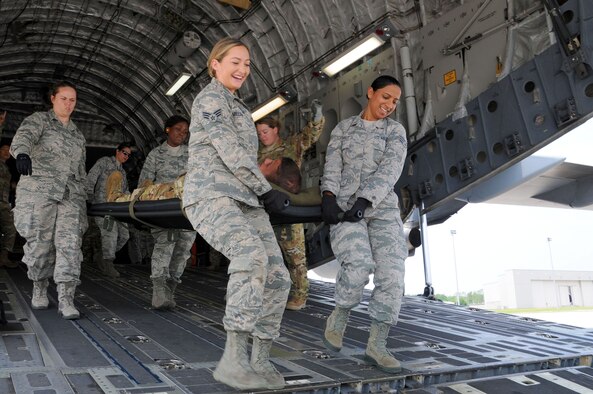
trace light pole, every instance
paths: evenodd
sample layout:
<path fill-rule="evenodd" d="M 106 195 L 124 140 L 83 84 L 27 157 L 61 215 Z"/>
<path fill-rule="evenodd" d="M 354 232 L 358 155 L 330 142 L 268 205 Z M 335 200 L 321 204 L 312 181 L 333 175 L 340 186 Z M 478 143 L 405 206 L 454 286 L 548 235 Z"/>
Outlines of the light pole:
<path fill-rule="evenodd" d="M 460 305 L 459 287 L 458 284 L 458 274 L 457 269 L 456 258 L 455 241 L 454 241 L 456 233 L 456 230 L 450 230 L 451 238 L 452 236 L 453 254 L 453 258 L 455 274 L 456 288 L 456 305 Z"/>
<path fill-rule="evenodd" d="M 555 274 L 553 261 L 551 245 L 552 239 L 551 237 L 547 237 L 548 246 L 550 262 L 552 273 L 551 272 L 553 284 L 553 289 L 555 297 L 556 307 L 560 307 L 560 303 L 558 297 L 558 292 L 556 287 Z"/>

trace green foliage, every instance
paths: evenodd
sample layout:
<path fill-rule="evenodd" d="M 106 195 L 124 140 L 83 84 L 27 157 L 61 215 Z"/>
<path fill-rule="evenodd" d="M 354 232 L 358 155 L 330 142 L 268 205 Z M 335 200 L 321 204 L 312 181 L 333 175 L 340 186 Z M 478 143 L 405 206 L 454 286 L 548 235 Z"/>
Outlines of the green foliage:
<path fill-rule="evenodd" d="M 459 301 L 460 305 L 464 306 L 473 305 L 484 305 L 484 299 L 483 290 L 477 290 L 479 291 L 474 291 L 467 293 L 461 293 L 459 296 Z M 450 302 L 455 304 L 457 303 L 457 299 L 456 295 L 451 295 L 437 294 L 436 298 L 445 302 Z"/>

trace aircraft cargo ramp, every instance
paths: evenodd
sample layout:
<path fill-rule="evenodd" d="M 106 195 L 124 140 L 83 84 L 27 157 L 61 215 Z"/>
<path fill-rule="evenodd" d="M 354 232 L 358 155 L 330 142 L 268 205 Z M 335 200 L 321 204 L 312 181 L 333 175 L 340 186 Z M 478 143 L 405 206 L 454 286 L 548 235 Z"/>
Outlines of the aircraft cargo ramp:
<path fill-rule="evenodd" d="M 151 287 L 147 266 L 120 265 L 121 278 L 114 280 L 103 277 L 92 267 L 84 267 L 81 285 L 77 289 L 76 304 L 82 314 L 81 320 L 65 321 L 57 315 L 55 286 L 50 286 L 50 310 L 33 310 L 29 307 L 32 287 L 23 268 L 0 271 L 0 296 L 4 302 L 8 324 L 1 327 L 0 354 L 0 393 L 218 393 L 233 392 L 230 388 L 215 381 L 211 373 L 221 355 L 226 337 L 221 322 L 224 311 L 225 275 L 189 269 L 184 276 L 177 297 L 178 306 L 174 312 L 161 312 L 150 309 Z M 280 337 L 272 349 L 273 361 L 288 383 L 286 389 L 269 392 L 328 393 L 593 393 L 593 331 L 564 325 L 444 304 L 417 297 L 405 297 L 399 323 L 391 329 L 388 346 L 403 363 L 404 370 L 400 374 L 388 375 L 365 363 L 362 358 L 368 334 L 369 319 L 365 303 L 353 311 L 346 333 L 345 346 L 341 353 L 327 351 L 320 340 L 326 318 L 333 307 L 333 285 L 312 281 L 310 299 L 306 308 L 298 312 L 286 311 Z"/>

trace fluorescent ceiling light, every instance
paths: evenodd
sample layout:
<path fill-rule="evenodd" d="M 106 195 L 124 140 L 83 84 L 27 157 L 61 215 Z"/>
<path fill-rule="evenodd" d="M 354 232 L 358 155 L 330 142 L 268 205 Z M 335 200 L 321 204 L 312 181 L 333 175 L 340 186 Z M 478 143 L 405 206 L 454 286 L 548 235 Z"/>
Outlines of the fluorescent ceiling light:
<path fill-rule="evenodd" d="M 278 94 L 257 108 L 252 114 L 252 118 L 254 122 L 255 122 L 289 102 L 286 98 L 279 94 Z"/>
<path fill-rule="evenodd" d="M 331 77 L 369 53 L 384 44 L 384 41 L 377 35 L 374 33 L 346 52 L 341 55 L 330 63 L 322 68 L 322 71 L 327 75 Z"/>
<path fill-rule="evenodd" d="M 182 73 L 176 80 L 173 84 L 165 94 L 168 96 L 172 96 L 173 95 L 190 79 L 192 75 L 189 73 Z"/>

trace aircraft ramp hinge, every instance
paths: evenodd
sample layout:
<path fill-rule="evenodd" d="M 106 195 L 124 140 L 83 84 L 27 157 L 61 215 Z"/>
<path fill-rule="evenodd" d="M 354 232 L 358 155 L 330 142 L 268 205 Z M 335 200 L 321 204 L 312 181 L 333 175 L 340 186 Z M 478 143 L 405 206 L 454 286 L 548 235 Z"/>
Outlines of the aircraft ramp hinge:
<path fill-rule="evenodd" d="M 521 139 L 519 134 L 513 134 L 504 138 L 504 145 L 506 153 L 509 157 L 513 157 L 517 155 L 523 151 L 523 147 Z"/>
<path fill-rule="evenodd" d="M 420 183 L 418 187 L 420 200 L 425 198 L 433 195 L 433 191 L 431 182 L 429 181 L 422 181 L 424 182 Z"/>
<path fill-rule="evenodd" d="M 474 168 L 472 160 L 469 158 L 465 158 L 465 159 L 459 162 L 458 165 L 459 171 L 459 175 L 461 180 L 464 181 L 470 178 L 474 175 Z"/>
<path fill-rule="evenodd" d="M 574 52 L 570 52 L 564 60 L 563 68 L 565 72 L 570 72 L 571 68 L 575 72 L 580 79 L 584 79 L 588 77 L 589 73 L 585 64 L 586 62 L 586 56 L 584 52 L 580 49 Z M 578 44 L 578 40 L 576 38 L 573 40 L 577 40 Z"/>
<path fill-rule="evenodd" d="M 574 97 L 570 97 L 554 106 L 554 112 L 556 119 L 557 124 L 559 128 L 561 128 L 577 119 L 578 117 L 578 113 Z"/>

